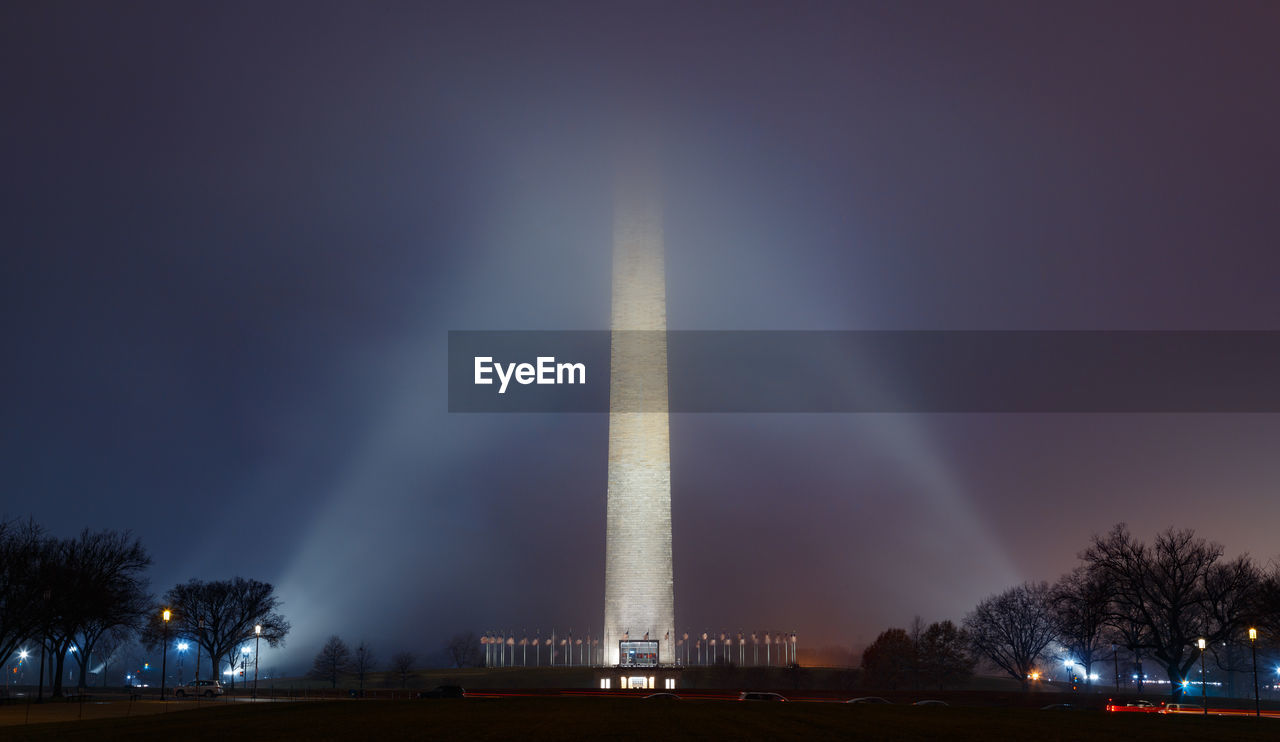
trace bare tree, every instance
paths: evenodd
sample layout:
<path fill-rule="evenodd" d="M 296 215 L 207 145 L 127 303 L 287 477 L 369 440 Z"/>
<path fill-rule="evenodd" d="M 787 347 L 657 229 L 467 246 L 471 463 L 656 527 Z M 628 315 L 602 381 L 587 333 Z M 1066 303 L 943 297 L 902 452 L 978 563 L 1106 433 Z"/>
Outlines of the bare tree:
<path fill-rule="evenodd" d="M 41 625 L 48 621 L 43 609 L 46 600 L 44 580 L 45 564 L 51 552 L 52 541 L 34 521 L 0 520 L 0 658 L 7 658 L 17 650 L 22 642 L 35 635 L 42 634 Z"/>
<path fill-rule="evenodd" d="M 412 652 L 406 651 L 401 651 L 392 656 L 392 669 L 399 675 L 401 688 L 407 687 L 407 683 L 417 658 Z"/>
<path fill-rule="evenodd" d="M 1057 637 L 1057 627 L 1051 604 L 1048 583 L 1041 582 L 1024 584 L 983 600 L 964 620 L 964 627 L 969 636 L 975 653 L 991 662 L 1019 682 L 1024 690 L 1029 689 L 1029 675 L 1041 659 L 1045 648 Z"/>
<path fill-rule="evenodd" d="M 20 640 L 34 640 L 42 646 L 49 665 L 53 696 L 62 695 L 65 662 L 68 654 L 80 662 L 79 685 L 83 686 L 93 649 L 103 633 L 120 625 L 131 629 L 139 623 L 148 599 L 143 572 L 151 561 L 141 543 L 127 531 L 83 531 L 78 537 L 64 540 L 49 537 L 33 522 L 0 521 L 0 652 L 12 652 Z"/>
<path fill-rule="evenodd" d="M 1234 673 L 1249 670 L 1252 666 L 1247 653 L 1241 651 L 1237 642 L 1247 635 L 1247 629 L 1256 612 L 1262 578 L 1261 573 L 1248 557 L 1239 557 L 1232 560 L 1215 564 L 1208 570 L 1204 580 L 1206 633 L 1212 635 L 1214 641 L 1210 645 L 1216 667 L 1227 672 L 1228 685 L 1234 687 Z"/>
<path fill-rule="evenodd" d="M 364 684 L 366 675 L 376 669 L 377 663 L 377 658 L 373 650 L 363 639 L 352 653 L 346 667 L 349 673 L 357 676 L 361 693 L 363 692 Z"/>
<path fill-rule="evenodd" d="M 97 643 L 106 632 L 117 628 L 130 632 L 142 626 L 151 598 L 143 572 L 152 561 L 139 540 L 127 531 L 104 531 L 92 532 L 87 529 L 78 538 L 63 542 L 62 552 L 75 586 L 70 602 L 76 607 L 66 611 L 62 627 L 77 650 L 73 655 L 79 663 L 79 687 L 86 687 L 86 676 Z M 59 667 L 59 682 L 62 674 Z"/>
<path fill-rule="evenodd" d="M 974 661 L 969 652 L 970 639 L 965 631 L 956 626 L 952 621 L 947 620 L 940 622 L 934 622 L 924 629 L 916 643 L 916 652 L 922 676 L 934 682 L 939 689 L 966 681 L 972 674 Z"/>
<path fill-rule="evenodd" d="M 1223 564 L 1223 547 L 1198 537 L 1190 530 L 1169 529 L 1157 535 L 1150 547 L 1134 538 L 1124 524 L 1117 524 L 1107 536 L 1097 536 L 1083 555 L 1086 564 L 1100 571 L 1113 586 L 1114 615 L 1141 628 L 1133 636 L 1140 641 L 1136 649 L 1147 653 L 1162 664 L 1169 678 L 1173 698 L 1180 698 L 1183 691 L 1182 681 L 1200 657 L 1195 642 L 1204 637 L 1210 645 L 1234 639 L 1247 612 L 1246 597 L 1257 580 L 1257 571 L 1245 556 Z"/>
<path fill-rule="evenodd" d="M 110 668 L 128 648 L 132 643 L 132 630 L 122 626 L 117 626 L 104 633 L 97 642 L 95 653 L 101 665 L 99 686 L 106 687 Z"/>
<path fill-rule="evenodd" d="M 473 632 L 457 633 L 445 644 L 454 666 L 458 668 L 475 665 L 478 659 L 480 651 L 479 641 Z"/>
<path fill-rule="evenodd" d="M 312 669 L 309 674 L 313 678 L 331 681 L 331 687 L 336 688 L 337 681 L 349 664 L 351 657 L 351 652 L 345 643 L 336 635 L 332 635 L 326 642 L 314 659 Z"/>
<path fill-rule="evenodd" d="M 1133 662 L 1132 669 L 1139 693 L 1142 692 L 1145 682 L 1145 669 L 1142 663 L 1145 656 L 1146 647 L 1150 646 L 1149 633 L 1138 612 L 1131 606 L 1113 600 L 1110 606 L 1110 613 L 1107 619 L 1107 633 L 1111 641 L 1127 650 Z"/>
<path fill-rule="evenodd" d="M 1263 636 L 1280 638 L 1280 561 L 1274 563 L 1269 571 L 1265 576 L 1260 578 L 1256 593 L 1256 598 L 1252 612 L 1254 620 Z"/>
<path fill-rule="evenodd" d="M 1087 566 L 1081 566 L 1060 579 L 1050 593 L 1059 628 L 1058 641 L 1066 651 L 1070 660 L 1083 666 L 1086 682 L 1090 682 L 1093 664 L 1104 656 L 1104 646 L 1110 644 L 1104 633 L 1112 616 L 1112 586 L 1103 571 Z"/>
<path fill-rule="evenodd" d="M 913 689 L 920 690 L 923 673 L 923 668 L 919 652 L 926 629 L 926 625 L 921 616 L 915 615 L 908 630 L 914 649 L 911 660 L 910 669 L 910 675 Z"/>
<path fill-rule="evenodd" d="M 261 639 L 272 647 L 282 646 L 291 625 L 279 611 L 280 603 L 271 584 L 239 577 L 226 580 L 205 582 L 197 579 L 174 587 L 165 594 L 164 603 L 153 608 L 143 635 L 143 642 L 151 649 L 159 645 L 166 633 L 170 639 L 181 637 L 197 642 L 206 651 L 213 669 L 213 677 L 217 677 L 217 661 L 223 658 L 231 667 L 237 662 L 240 649 L 256 636 L 255 626 L 262 625 Z M 172 611 L 171 624 L 166 631 L 160 614 L 165 607 Z"/>

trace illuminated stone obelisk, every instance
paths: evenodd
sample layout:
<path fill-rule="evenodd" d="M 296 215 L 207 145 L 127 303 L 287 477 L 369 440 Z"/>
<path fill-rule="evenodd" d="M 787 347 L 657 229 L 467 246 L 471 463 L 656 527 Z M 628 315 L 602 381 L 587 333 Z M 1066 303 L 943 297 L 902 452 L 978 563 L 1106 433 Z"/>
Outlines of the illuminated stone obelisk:
<path fill-rule="evenodd" d="M 664 254 L 662 207 L 658 174 L 652 156 L 633 156 L 621 166 L 615 193 L 613 244 L 611 376 L 608 459 L 604 663 L 611 666 L 619 663 L 619 640 L 659 640 L 659 663 L 674 663 L 674 615 Z"/>

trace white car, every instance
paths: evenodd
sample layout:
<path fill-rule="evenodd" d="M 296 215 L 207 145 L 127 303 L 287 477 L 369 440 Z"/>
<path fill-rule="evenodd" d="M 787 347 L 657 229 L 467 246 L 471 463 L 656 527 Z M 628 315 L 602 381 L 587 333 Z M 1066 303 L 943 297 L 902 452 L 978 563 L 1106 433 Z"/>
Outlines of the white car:
<path fill-rule="evenodd" d="M 1191 713 L 1200 714 L 1204 714 L 1204 707 L 1200 705 L 1177 703 L 1165 704 L 1161 713 L 1168 714 L 1187 714 Z"/>
<path fill-rule="evenodd" d="M 215 680 L 199 680 L 175 687 L 173 692 L 176 697 L 213 697 L 223 695 L 224 691 L 220 683 Z"/>

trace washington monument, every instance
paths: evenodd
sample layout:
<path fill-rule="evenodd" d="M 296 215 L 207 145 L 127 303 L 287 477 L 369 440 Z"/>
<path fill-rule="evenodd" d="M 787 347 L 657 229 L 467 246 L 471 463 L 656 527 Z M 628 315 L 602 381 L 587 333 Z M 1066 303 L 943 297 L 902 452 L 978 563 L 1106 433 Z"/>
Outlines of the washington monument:
<path fill-rule="evenodd" d="M 659 640 L 659 663 L 673 664 L 675 636 L 670 485 L 670 461 L 663 222 L 659 178 L 652 152 L 623 159 L 615 189 L 613 244 L 611 375 L 608 459 L 604 665 L 619 664 L 619 640 Z"/>

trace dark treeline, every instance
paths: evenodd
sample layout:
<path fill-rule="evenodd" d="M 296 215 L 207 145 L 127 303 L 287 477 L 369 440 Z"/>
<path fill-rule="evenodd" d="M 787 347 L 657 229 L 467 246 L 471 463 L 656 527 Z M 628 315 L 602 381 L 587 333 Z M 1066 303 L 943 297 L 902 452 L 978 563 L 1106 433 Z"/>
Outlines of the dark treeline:
<path fill-rule="evenodd" d="M 864 650 L 862 657 L 863 685 L 890 690 L 933 688 L 943 689 L 961 684 L 969 679 L 973 672 L 975 661 L 970 651 L 970 640 L 968 634 L 949 620 L 930 624 L 926 627 L 918 616 L 909 630 L 894 628 L 882 632 L 876 640 Z"/>
<path fill-rule="evenodd" d="M 884 631 L 863 653 L 862 668 L 866 684 L 883 688 L 945 686 L 963 682 L 979 661 L 1016 679 L 1026 689 L 1061 666 L 1076 685 L 1120 683 L 1122 655 L 1127 679 L 1133 679 L 1140 692 L 1146 675 L 1144 661 L 1158 666 L 1169 681 L 1171 696 L 1179 699 L 1189 687 L 1200 688 L 1199 669 L 1203 654 L 1207 675 L 1228 679 L 1223 692 L 1230 694 L 1235 673 L 1252 673 L 1254 648 L 1267 658 L 1276 654 L 1280 641 L 1280 564 L 1260 568 L 1248 555 L 1226 560 L 1223 547 L 1186 530 L 1167 529 L 1147 544 L 1134 537 L 1123 523 L 1095 538 L 1080 555 L 1080 565 L 1054 583 L 1025 583 L 982 600 L 957 628 L 948 621 L 924 627 L 918 617 L 911 631 L 897 628 Z M 1250 628 L 1257 629 L 1257 647 L 1251 647 Z"/>
<path fill-rule="evenodd" d="M 214 582 L 192 581 L 169 590 L 158 603 L 150 593 L 146 571 L 152 560 L 139 540 L 128 531 L 86 529 L 74 538 L 56 538 L 33 521 L 0 519 L 0 658 L 6 660 L 23 650 L 32 663 L 39 662 L 39 693 L 42 697 L 47 677 L 53 696 L 62 695 L 68 655 L 78 663 L 78 687 L 87 687 L 87 676 L 95 662 L 100 664 L 104 678 L 109 661 L 123 647 L 137 638 L 152 651 L 180 638 L 197 643 L 215 668 L 220 658 L 233 667 L 240 644 L 258 636 L 270 646 L 279 646 L 289 629 L 271 585 L 238 577 Z M 163 622 L 163 610 L 170 610 L 170 622 Z"/>
<path fill-rule="evenodd" d="M 1280 566 L 1260 567 L 1248 556 L 1226 559 L 1223 547 L 1196 535 L 1191 529 L 1161 531 L 1149 544 L 1134 537 L 1123 523 L 1095 538 L 1080 555 L 1080 565 L 1055 583 L 1026 583 L 985 599 L 965 618 L 964 625 L 974 653 L 1026 686 L 1053 659 L 1066 663 L 1082 684 L 1118 679 L 1121 653 L 1141 689 L 1146 661 L 1164 670 L 1173 698 L 1180 698 L 1189 685 L 1200 686 L 1199 669 L 1204 654 L 1206 673 L 1231 678 L 1233 673 L 1253 671 L 1249 629 L 1257 629 L 1259 651 L 1274 654 L 1280 634 Z M 1206 640 L 1204 653 L 1198 648 L 1200 639 Z M 1110 672 L 1095 669 L 1102 662 Z"/>
<path fill-rule="evenodd" d="M 291 626 L 279 611 L 280 604 L 272 585 L 255 580 L 236 577 L 228 580 L 210 581 L 193 580 L 170 589 L 150 612 L 140 637 L 144 646 L 153 650 L 178 636 L 198 645 L 195 676 L 200 677 L 202 657 L 209 661 L 211 673 L 205 679 L 217 679 L 218 660 L 224 660 L 233 671 L 240 662 L 240 671 L 247 677 L 246 656 L 241 650 L 250 644 L 263 642 L 272 647 L 280 646 Z M 168 608 L 172 615 L 168 626 L 163 620 L 163 608 Z M 236 673 L 231 673 L 233 684 Z"/>
<path fill-rule="evenodd" d="M 62 539 L 49 535 L 34 522 L 0 521 L 0 657 L 8 658 L 24 644 L 33 643 L 41 650 L 40 676 L 43 681 L 46 657 L 51 663 L 52 694 L 61 695 L 65 660 L 69 653 L 79 664 L 79 685 L 84 686 L 86 673 L 102 638 L 130 632 L 139 628 L 150 606 L 147 578 L 143 574 L 152 561 L 140 542 L 127 531 L 84 531 L 74 538 Z"/>
<path fill-rule="evenodd" d="M 400 651 L 393 654 L 388 665 L 383 665 L 378 654 L 368 642 L 362 640 L 353 649 L 337 635 L 332 635 L 324 643 L 314 658 L 307 677 L 329 683 L 331 688 L 336 688 L 339 682 L 349 678 L 355 680 L 359 692 L 364 692 L 367 676 L 379 671 L 384 671 L 383 686 L 397 685 L 405 689 L 417 676 L 413 670 L 421 664 L 419 655 L 411 651 Z M 472 632 L 457 633 L 444 644 L 443 652 L 449 659 L 445 665 L 457 668 L 481 666 L 481 647 L 479 638 Z"/>

